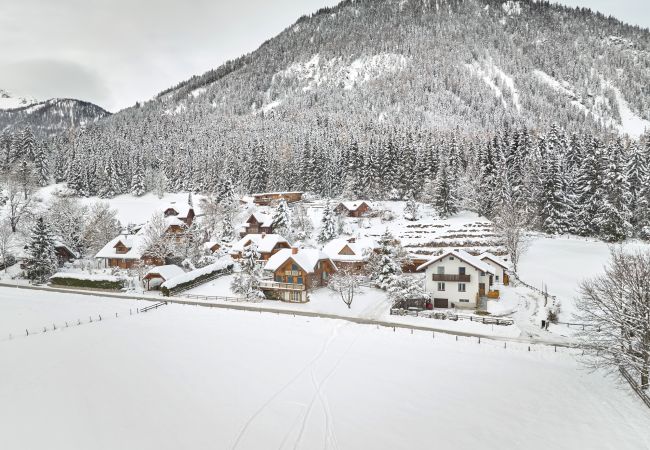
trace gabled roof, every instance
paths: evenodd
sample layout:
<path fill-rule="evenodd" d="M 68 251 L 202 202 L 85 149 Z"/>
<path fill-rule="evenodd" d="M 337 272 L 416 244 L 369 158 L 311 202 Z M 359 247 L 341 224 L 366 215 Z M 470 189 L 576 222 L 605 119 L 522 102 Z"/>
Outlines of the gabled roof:
<path fill-rule="evenodd" d="M 506 261 L 505 261 L 499 257 L 489 252 L 485 252 L 478 256 L 479 259 L 483 261 L 483 260 L 487 259 L 498 265 L 504 269 L 508 269 L 510 267 L 509 266 Z"/>
<path fill-rule="evenodd" d="M 296 253 L 292 253 L 294 249 L 282 249 L 271 257 L 267 262 L 264 269 L 268 271 L 275 271 L 285 264 L 288 260 L 292 260 L 294 262 L 305 272 L 309 274 L 314 273 L 315 270 L 319 261 L 329 261 L 336 270 L 336 267 L 332 260 L 323 252 L 317 249 L 299 249 Z"/>
<path fill-rule="evenodd" d="M 246 223 L 250 223 L 251 219 L 253 218 L 264 227 L 268 227 L 272 226 L 273 222 L 273 217 L 267 214 L 259 212 L 253 212 L 249 218 Z"/>
<path fill-rule="evenodd" d="M 349 201 L 347 202 L 342 202 L 338 205 L 344 207 L 349 211 L 355 211 L 357 210 L 364 204 L 371 208 L 371 204 L 365 201 Z"/>
<path fill-rule="evenodd" d="M 366 258 L 366 250 L 374 250 L 377 246 L 376 242 L 371 239 L 361 239 L 351 242 L 342 238 L 338 238 L 331 241 L 323 247 L 323 252 L 334 261 L 351 262 L 364 261 Z M 352 255 L 340 254 L 347 246 L 354 254 Z"/>
<path fill-rule="evenodd" d="M 125 235 L 123 234 L 116 237 L 106 244 L 95 256 L 95 258 L 108 258 L 131 259 L 140 259 L 144 251 L 144 242 L 145 238 L 144 234 L 140 232 L 140 233 L 133 235 Z M 117 253 L 115 247 L 120 242 L 130 250 L 125 254 Z"/>
<path fill-rule="evenodd" d="M 289 244 L 285 238 L 277 234 L 248 234 L 241 239 L 237 243 L 233 245 L 232 250 L 235 252 L 241 252 L 252 243 L 255 243 L 259 252 L 264 253 L 269 253 L 279 244 Z"/>
<path fill-rule="evenodd" d="M 187 227 L 187 224 L 179 218 L 181 216 L 169 216 L 164 218 L 168 229 L 171 226 Z"/>
<path fill-rule="evenodd" d="M 161 266 L 155 267 L 148 271 L 145 277 L 149 275 L 158 275 L 165 280 L 169 280 L 177 276 L 185 274 L 184 270 L 178 266 L 174 265 L 165 265 Z"/>
<path fill-rule="evenodd" d="M 59 248 L 64 249 L 69 253 L 75 258 L 79 258 L 81 256 L 80 255 L 66 244 L 60 241 L 55 239 L 54 244 L 55 248 Z"/>
<path fill-rule="evenodd" d="M 479 270 L 483 272 L 486 272 L 494 274 L 494 269 L 488 264 L 480 260 L 479 258 L 472 255 L 463 250 L 457 249 L 453 249 L 455 250 L 448 251 L 442 254 L 431 259 L 417 268 L 417 271 L 420 271 L 432 264 L 439 261 L 448 256 L 452 256 L 456 257 Z"/>

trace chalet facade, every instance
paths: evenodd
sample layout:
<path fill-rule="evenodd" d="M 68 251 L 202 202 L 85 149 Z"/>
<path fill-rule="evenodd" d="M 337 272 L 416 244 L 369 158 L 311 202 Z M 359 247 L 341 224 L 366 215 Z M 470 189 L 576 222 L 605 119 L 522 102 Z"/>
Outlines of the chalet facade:
<path fill-rule="evenodd" d="M 335 211 L 340 215 L 347 217 L 352 217 L 357 218 L 362 217 L 370 213 L 372 210 L 371 206 L 365 201 L 357 201 L 355 202 L 341 202 L 336 206 Z"/>
<path fill-rule="evenodd" d="M 301 303 L 308 302 L 308 292 L 317 287 L 327 286 L 330 278 L 338 269 L 331 259 L 322 251 L 315 249 L 303 249 L 291 248 L 281 250 L 270 258 L 264 268 L 269 279 L 261 282 L 260 286 L 267 297 L 288 302 Z"/>
<path fill-rule="evenodd" d="M 476 257 L 462 250 L 452 250 L 433 258 L 418 268 L 419 271 L 426 271 L 425 289 L 435 308 L 448 308 L 453 307 L 458 308 L 473 309 L 481 307 L 481 302 L 490 295 L 495 275 L 493 268 Z"/>
<path fill-rule="evenodd" d="M 351 239 L 335 239 L 331 241 L 323 247 L 323 251 L 334 263 L 339 270 L 344 270 L 355 274 L 359 274 L 365 271 L 368 260 L 371 254 L 378 246 L 376 242 L 371 239 L 362 239 L 358 240 L 353 238 Z"/>
<path fill-rule="evenodd" d="M 232 247 L 231 255 L 233 259 L 238 259 L 242 257 L 246 248 L 253 244 L 255 244 L 260 255 L 260 260 L 267 261 L 275 254 L 284 249 L 289 249 L 292 247 L 285 238 L 276 234 L 251 234 L 245 236 Z"/>
<path fill-rule="evenodd" d="M 303 196 L 303 192 L 272 192 L 270 193 L 262 193 L 252 194 L 252 198 L 254 203 L 261 206 L 266 206 L 274 204 L 278 202 L 283 199 L 288 203 L 292 203 L 301 201 Z"/>
<path fill-rule="evenodd" d="M 486 252 L 478 256 L 480 260 L 489 265 L 494 269 L 495 277 L 495 284 L 502 284 L 508 287 L 509 283 L 509 274 L 508 272 L 509 268 L 508 264 L 504 259 L 497 256 L 488 252 Z"/>
<path fill-rule="evenodd" d="M 250 234 L 273 234 L 273 218 L 269 215 L 263 213 L 255 212 L 249 217 L 240 233 L 240 237 L 242 238 Z"/>

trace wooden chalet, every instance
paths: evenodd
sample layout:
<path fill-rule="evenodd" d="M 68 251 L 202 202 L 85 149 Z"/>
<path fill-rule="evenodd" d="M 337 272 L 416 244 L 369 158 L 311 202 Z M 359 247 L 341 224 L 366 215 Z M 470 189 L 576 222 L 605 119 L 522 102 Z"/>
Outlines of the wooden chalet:
<path fill-rule="evenodd" d="M 297 303 L 303 303 L 308 301 L 308 291 L 314 288 L 326 286 L 332 274 L 336 272 L 337 268 L 331 259 L 322 251 L 315 249 L 305 249 L 291 248 L 281 250 L 271 257 L 265 265 L 265 271 L 271 278 L 260 283 L 260 287 L 268 298 Z"/>
<path fill-rule="evenodd" d="M 191 226 L 196 215 L 193 207 L 187 204 L 180 204 L 172 203 L 168 205 L 164 211 L 164 217 L 175 217 L 186 224 L 187 226 Z"/>
<path fill-rule="evenodd" d="M 246 248 L 253 244 L 257 246 L 257 250 L 260 254 L 260 259 L 263 261 L 267 261 L 276 253 L 283 249 L 289 249 L 292 247 L 285 238 L 277 234 L 250 234 L 245 236 L 232 247 L 231 255 L 233 259 L 238 259 L 242 257 Z"/>
<path fill-rule="evenodd" d="M 241 239 L 247 235 L 258 234 L 273 234 L 273 218 L 269 215 L 263 213 L 255 212 L 248 219 L 245 224 L 244 229 L 240 233 Z"/>
<path fill-rule="evenodd" d="M 378 247 L 377 243 L 371 239 L 358 239 L 353 238 L 347 239 L 338 238 L 331 241 L 323 247 L 323 251 L 335 264 L 339 270 L 345 270 L 351 273 L 359 274 L 365 271 L 368 260 L 370 256 Z"/>
<path fill-rule="evenodd" d="M 364 201 L 358 201 L 354 202 L 341 202 L 336 206 L 335 211 L 340 215 L 348 217 L 356 217 L 354 218 L 362 217 L 366 215 L 372 211 L 372 209 L 368 203 Z"/>
<path fill-rule="evenodd" d="M 303 192 L 273 192 L 269 193 L 262 193 L 252 194 L 253 202 L 258 205 L 262 206 L 266 206 L 274 204 L 283 199 L 288 203 L 292 203 L 301 201 L 303 196 Z"/>

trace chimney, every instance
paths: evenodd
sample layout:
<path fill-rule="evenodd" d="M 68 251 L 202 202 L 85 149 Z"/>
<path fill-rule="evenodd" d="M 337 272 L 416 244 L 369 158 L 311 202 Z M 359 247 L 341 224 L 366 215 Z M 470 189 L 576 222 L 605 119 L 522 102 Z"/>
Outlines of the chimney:
<path fill-rule="evenodd" d="M 295 255 L 298 253 L 298 248 L 296 247 L 292 247 L 292 254 Z"/>

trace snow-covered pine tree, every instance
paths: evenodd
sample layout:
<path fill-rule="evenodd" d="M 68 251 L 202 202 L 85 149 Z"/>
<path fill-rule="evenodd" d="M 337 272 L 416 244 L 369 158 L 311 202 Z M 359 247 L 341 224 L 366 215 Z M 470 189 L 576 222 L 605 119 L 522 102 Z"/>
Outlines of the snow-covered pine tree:
<path fill-rule="evenodd" d="M 567 232 L 567 206 L 568 200 L 566 196 L 566 185 L 564 176 L 562 169 L 561 157 L 557 151 L 547 149 L 546 154 L 546 162 L 541 178 L 542 194 L 539 200 L 541 206 L 542 214 L 540 218 L 543 231 L 550 234 L 561 234 Z"/>
<path fill-rule="evenodd" d="M 240 263 L 241 270 L 233 279 L 231 286 L 232 291 L 243 296 L 250 301 L 258 301 L 264 298 L 263 294 L 260 290 L 261 269 L 260 258 L 260 254 L 256 245 L 252 243 L 244 249 Z"/>
<path fill-rule="evenodd" d="M 50 165 L 48 157 L 47 143 L 44 142 L 37 146 L 34 155 L 34 168 L 36 181 L 39 186 L 47 186 L 50 181 Z"/>
<path fill-rule="evenodd" d="M 42 217 L 37 219 L 31 233 L 31 238 L 29 243 L 26 247 L 27 257 L 25 261 L 27 276 L 30 280 L 42 283 L 46 282 L 51 275 L 54 274 L 58 267 L 58 262 L 56 254 L 54 242 L 49 227 Z"/>
<path fill-rule="evenodd" d="M 328 242 L 337 237 L 337 226 L 336 219 L 334 215 L 335 214 L 328 199 L 324 208 L 321 223 L 320 231 L 318 237 L 318 242 L 323 243 Z"/>
<path fill-rule="evenodd" d="M 408 195 L 407 200 L 405 207 L 404 214 L 404 218 L 409 221 L 417 221 L 420 217 L 419 206 L 415 199 L 412 191 L 410 191 Z"/>
<path fill-rule="evenodd" d="M 131 194 L 138 197 L 142 196 L 146 193 L 145 180 L 145 174 L 144 165 L 142 161 L 142 158 L 138 158 L 135 163 L 135 167 L 132 178 L 131 183 Z"/>
<path fill-rule="evenodd" d="M 606 241 L 615 242 L 623 240 L 631 234 L 632 227 L 629 222 L 630 214 L 629 209 L 630 191 L 624 164 L 622 145 L 620 141 L 615 141 L 610 146 L 605 161 L 603 181 L 603 191 L 604 197 L 600 208 L 594 219 L 598 225 L 601 237 Z"/>
<path fill-rule="evenodd" d="M 285 199 L 281 199 L 278 203 L 273 216 L 272 222 L 273 230 L 278 234 L 285 236 L 289 236 L 292 231 L 292 216 L 291 211 Z"/>
<path fill-rule="evenodd" d="M 443 158 L 439 163 L 437 177 L 433 189 L 432 205 L 441 218 L 448 218 L 458 212 L 458 200 L 456 190 L 457 189 L 456 182 L 445 160 Z"/>

